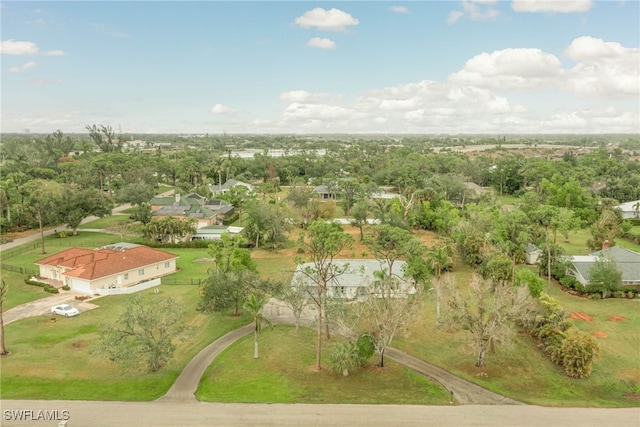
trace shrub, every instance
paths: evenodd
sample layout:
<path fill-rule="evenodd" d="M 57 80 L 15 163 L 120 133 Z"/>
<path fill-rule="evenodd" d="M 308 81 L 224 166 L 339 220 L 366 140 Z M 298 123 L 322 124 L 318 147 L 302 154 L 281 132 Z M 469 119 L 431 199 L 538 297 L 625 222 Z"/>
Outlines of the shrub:
<path fill-rule="evenodd" d="M 46 286 L 45 288 L 44 286 L 44 291 L 50 293 L 55 294 L 59 293 L 59 290 L 57 288 L 50 286 Z"/>
<path fill-rule="evenodd" d="M 614 291 L 613 293 L 613 297 L 616 298 L 624 298 L 626 297 L 626 293 L 623 291 Z"/>
<path fill-rule="evenodd" d="M 591 293 L 589 296 L 590 299 L 602 299 L 602 295 L 598 292 L 594 293 Z"/>
<path fill-rule="evenodd" d="M 591 375 L 593 362 L 598 358 L 600 348 L 595 338 L 590 334 L 573 327 L 568 330 L 561 346 L 561 364 L 565 372 L 569 377 L 576 378 L 585 378 Z"/>
<path fill-rule="evenodd" d="M 350 342 L 346 343 L 340 343 L 336 345 L 331 355 L 331 364 L 332 368 L 335 372 L 342 373 L 344 377 L 349 375 L 348 369 L 360 365 L 358 349 L 356 345 Z"/>
<path fill-rule="evenodd" d="M 371 337 L 368 333 L 362 333 L 358 338 L 356 345 L 358 352 L 359 361 L 359 365 L 362 366 L 374 355 L 375 351 L 375 347 L 373 341 Z"/>
<path fill-rule="evenodd" d="M 580 282 L 578 280 L 571 276 L 565 276 L 559 281 L 562 286 L 568 289 L 579 290 L 584 290 L 584 288 Z"/>
<path fill-rule="evenodd" d="M 63 290 L 68 291 L 70 290 L 70 286 L 66 285 L 65 284 L 62 288 Z"/>
<path fill-rule="evenodd" d="M 227 218 L 223 220 L 223 225 L 227 226 L 232 224 L 239 219 L 239 214 L 236 212 L 235 212 Z"/>

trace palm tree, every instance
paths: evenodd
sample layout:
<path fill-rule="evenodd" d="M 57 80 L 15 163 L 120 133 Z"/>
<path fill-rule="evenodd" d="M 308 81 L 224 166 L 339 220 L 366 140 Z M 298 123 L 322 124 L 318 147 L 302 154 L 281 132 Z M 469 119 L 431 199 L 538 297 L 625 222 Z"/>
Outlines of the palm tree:
<path fill-rule="evenodd" d="M 435 272 L 436 278 L 436 284 L 435 288 L 436 292 L 436 304 L 437 318 L 436 322 L 439 322 L 440 318 L 440 292 L 441 284 L 440 282 L 442 271 L 448 268 L 453 263 L 453 259 L 449 254 L 448 248 L 445 245 L 436 247 L 428 252 L 426 261 L 429 268 Z"/>
<path fill-rule="evenodd" d="M 254 331 L 254 359 L 257 359 L 259 357 L 258 350 L 258 337 L 261 331 L 263 323 L 272 324 L 262 313 L 262 309 L 267 301 L 267 297 L 259 298 L 253 294 L 249 294 L 247 300 L 244 305 L 245 310 L 247 310 L 251 315 L 255 326 Z"/>
<path fill-rule="evenodd" d="M 633 208 L 635 212 L 635 217 L 638 218 L 640 213 L 640 201 L 637 201 L 633 206 Z"/>

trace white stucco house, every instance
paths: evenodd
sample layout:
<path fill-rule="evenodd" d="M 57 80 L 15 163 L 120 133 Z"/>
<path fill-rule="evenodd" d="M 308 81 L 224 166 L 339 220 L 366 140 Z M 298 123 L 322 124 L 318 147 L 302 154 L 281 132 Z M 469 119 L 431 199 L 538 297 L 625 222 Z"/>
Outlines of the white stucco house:
<path fill-rule="evenodd" d="M 39 269 L 39 276 L 68 286 L 74 291 L 89 295 L 102 294 L 130 293 L 136 291 L 159 285 L 161 277 L 176 272 L 177 255 L 145 246 L 127 243 L 121 243 L 103 247 L 93 250 L 73 247 L 35 262 Z"/>
<path fill-rule="evenodd" d="M 352 299 L 362 296 L 380 292 L 379 282 L 374 273 L 385 269 L 386 264 L 378 260 L 369 260 L 363 259 L 357 260 L 333 260 L 334 265 L 341 270 L 346 270 L 327 285 L 327 296 Z M 404 297 L 416 291 L 412 280 L 404 276 L 405 261 L 395 261 L 392 274 L 396 281 L 396 289 L 392 291 L 392 297 Z M 310 277 L 314 272 L 313 262 L 298 265 L 292 279 L 292 286 L 303 286 L 310 295 L 317 295 L 317 286 Z"/>
<path fill-rule="evenodd" d="M 622 203 L 613 208 L 620 210 L 622 219 L 640 218 L 640 200 L 633 201 Z"/>

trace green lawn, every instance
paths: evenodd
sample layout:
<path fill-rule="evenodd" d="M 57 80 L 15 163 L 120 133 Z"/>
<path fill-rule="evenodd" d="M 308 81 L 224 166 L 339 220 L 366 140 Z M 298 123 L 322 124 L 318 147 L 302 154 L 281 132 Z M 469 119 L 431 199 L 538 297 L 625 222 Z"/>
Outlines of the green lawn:
<path fill-rule="evenodd" d="M 440 405 L 449 404 L 449 393 L 410 370 L 389 360 L 383 369 L 375 367 L 376 356 L 363 368 L 351 369 L 349 377 L 331 371 L 327 356 L 323 361 L 323 371 L 315 372 L 315 330 L 302 328 L 296 333 L 294 327 L 277 325 L 274 329 L 265 328 L 260 337 L 260 359 L 253 359 L 253 334 L 243 338 L 220 355 L 205 372 L 196 395 L 200 401 L 263 403 L 298 403 L 407 404 Z M 338 341 L 336 337 L 325 343 L 324 355 L 330 354 L 332 348 Z"/>
<path fill-rule="evenodd" d="M 451 333 L 435 327 L 435 299 L 431 296 L 426 297 L 426 306 L 422 316 L 412 327 L 409 336 L 395 339 L 393 345 L 415 356 L 448 370 L 453 373 L 506 396 L 531 404 L 550 406 L 605 406 L 609 407 L 630 406 L 639 406 L 640 380 L 640 301 L 628 300 L 592 300 L 575 297 L 565 293 L 553 285 L 549 291 L 568 312 L 582 311 L 596 318 L 592 322 L 573 321 L 579 328 L 591 332 L 605 332 L 608 337 L 597 339 L 601 346 L 601 359 L 596 362 L 591 378 L 577 380 L 566 377 L 560 368 L 552 363 L 537 349 L 533 340 L 525 333 L 518 334 L 512 346 L 498 345 L 496 353 L 487 355 L 487 366 L 480 368 L 475 367 L 475 356 L 468 347 L 466 331 Z M 619 322 L 608 320 L 611 315 L 624 316 L 626 320 Z M 467 283 L 464 279 L 457 283 Z"/>
<path fill-rule="evenodd" d="M 128 214 L 117 214 L 103 217 L 80 225 L 78 229 L 106 229 L 110 227 L 134 222 L 130 219 Z"/>
<path fill-rule="evenodd" d="M 142 373 L 133 375 L 122 371 L 119 366 L 90 352 L 99 338 L 98 329 L 100 325 L 114 321 L 119 315 L 124 296 L 103 297 L 94 301 L 101 307 L 72 318 L 55 317 L 48 315 L 20 320 L 5 327 L 6 347 L 12 354 L 2 358 L 2 397 L 11 399 L 130 400 L 142 401 L 155 399 L 166 392 L 186 364 L 203 348 L 217 338 L 249 321 L 246 317 L 233 317 L 228 315 L 202 314 L 194 310 L 198 296 L 196 287 L 189 286 L 160 286 L 160 294 L 173 296 L 186 310 L 186 322 L 191 328 L 184 342 L 178 343 L 174 358 L 167 367 L 156 373 Z"/>
<path fill-rule="evenodd" d="M 587 246 L 586 241 L 593 237 L 589 229 L 581 229 L 574 232 L 570 233 L 568 242 L 564 241 L 564 237 L 558 233 L 557 242 L 561 247 L 563 247 L 568 255 L 585 255 L 592 252 Z M 640 252 L 640 245 L 637 245 L 623 238 L 618 238 L 614 241 L 616 245 L 638 252 Z"/>
<path fill-rule="evenodd" d="M 17 273 L 3 271 L 2 274 L 4 279 L 9 286 L 9 289 L 3 302 L 2 310 L 4 312 L 18 305 L 46 297 L 51 295 L 43 290 L 43 288 L 35 286 L 28 285 L 24 283 L 25 275 Z"/>
<path fill-rule="evenodd" d="M 487 355 L 487 367 L 480 369 L 474 367 L 475 357 L 467 348 L 465 332 L 450 333 L 435 328 L 435 300 L 430 293 L 425 296 L 425 309 L 407 337 L 396 337 L 392 345 L 499 393 L 527 403 L 554 406 L 640 406 L 640 300 L 593 300 L 577 298 L 552 287 L 548 290 L 569 312 L 582 311 L 594 317 L 592 322 L 574 321 L 578 327 L 589 332 L 603 332 L 608 336 L 598 339 L 603 351 L 590 379 L 570 380 L 536 348 L 534 342 L 525 334 L 518 335 L 512 346 L 498 345 L 496 353 Z M 198 286 L 162 285 L 161 292 L 175 297 L 189 312 L 188 322 L 195 328 L 187 341 L 179 345 L 175 358 L 167 368 L 158 373 L 125 374 L 116 365 L 89 353 L 97 338 L 98 325 L 117 319 L 123 296 L 96 299 L 99 308 L 70 319 L 42 316 L 14 322 L 5 328 L 7 347 L 13 355 L 2 359 L 2 394 L 4 398 L 55 399 L 151 400 L 163 394 L 189 360 L 202 348 L 229 330 L 248 322 L 246 318 L 202 314 L 194 311 L 198 298 Z M 203 379 L 198 393 L 199 399 L 215 401 L 398 403 L 436 404 L 449 402 L 429 382 L 392 363 L 382 370 L 370 366 L 345 378 L 327 369 L 320 374 L 313 372 L 315 340 L 312 331 L 302 329 L 298 335 L 285 326 L 265 330 L 261 338 L 261 359 L 252 359 L 252 338 L 248 337 L 230 348 L 214 362 Z M 166 278 L 184 281 L 206 278 L 210 263 L 202 260 L 208 257 L 207 249 L 169 249 L 179 256 L 179 272 Z M 285 278 L 295 266 L 291 249 L 279 251 L 257 250 L 252 253 L 263 276 Z M 120 241 L 118 236 L 82 231 L 79 236 L 62 239 L 47 237 L 47 253 L 54 253 L 70 246 L 93 247 Z M 21 275 L 10 273 L 5 278 L 11 284 L 4 309 L 47 295 L 38 288 L 25 285 Z M 23 254 L 6 259 L 2 262 L 34 269 L 33 261 L 43 258 L 38 246 Z M 455 272 L 460 284 L 467 283 L 471 274 L 470 268 L 459 266 Z M 588 230 L 570 237 L 570 245 L 582 245 L 588 236 Z M 623 321 L 608 320 L 611 315 L 623 316 Z M 394 381 L 402 386 L 394 389 Z"/>

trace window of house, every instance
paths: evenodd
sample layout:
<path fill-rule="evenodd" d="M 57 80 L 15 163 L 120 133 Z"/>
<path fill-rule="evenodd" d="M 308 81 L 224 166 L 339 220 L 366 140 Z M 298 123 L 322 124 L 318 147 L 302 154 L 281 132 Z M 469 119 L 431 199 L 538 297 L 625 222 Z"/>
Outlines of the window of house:
<path fill-rule="evenodd" d="M 170 262 L 165 262 L 164 265 L 165 268 L 170 268 Z"/>
<path fill-rule="evenodd" d="M 128 280 L 129 276 L 128 273 L 125 273 L 124 276 L 124 280 Z"/>
<path fill-rule="evenodd" d="M 144 276 L 144 269 L 139 269 L 138 271 L 138 275 L 140 276 Z"/>

